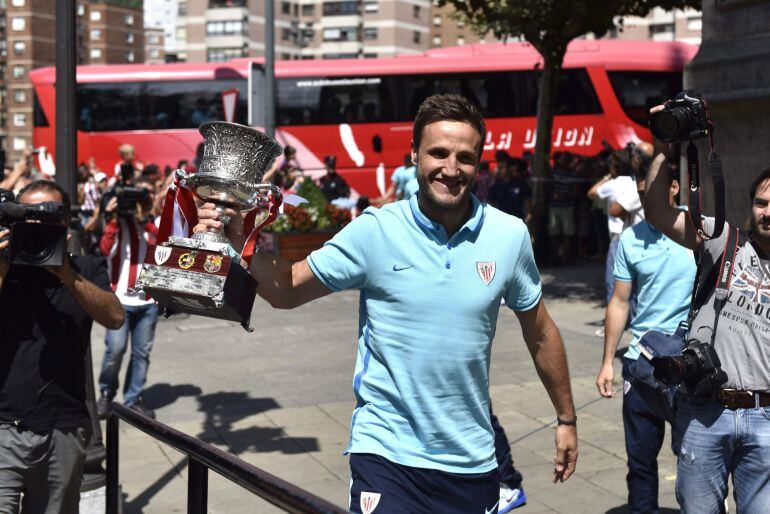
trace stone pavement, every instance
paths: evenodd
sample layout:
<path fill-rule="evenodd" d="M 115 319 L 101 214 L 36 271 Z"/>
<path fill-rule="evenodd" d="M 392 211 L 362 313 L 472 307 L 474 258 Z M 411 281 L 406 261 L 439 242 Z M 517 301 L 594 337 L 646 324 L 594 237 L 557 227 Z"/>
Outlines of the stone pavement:
<path fill-rule="evenodd" d="M 275 311 L 258 298 L 252 322 L 258 331 L 250 335 L 234 324 L 198 317 L 175 317 L 159 322 L 145 396 L 146 404 L 156 409 L 159 420 L 184 432 L 199 437 L 263 469 L 342 506 L 346 506 L 349 477 L 347 458 L 341 455 L 347 443 L 349 422 L 354 402 L 351 385 L 354 366 L 358 310 L 358 293 L 348 292 L 331 295 L 293 311 Z M 529 503 L 516 513 L 626 513 L 626 471 L 620 399 L 600 400 L 593 382 L 601 360 L 602 340 L 594 335 L 602 320 L 603 269 L 596 265 L 544 270 L 543 279 L 547 305 L 561 331 L 567 347 L 579 420 L 580 454 L 577 473 L 565 484 L 552 485 L 553 427 L 554 412 L 523 343 L 514 313 L 501 309 L 491 365 L 491 392 L 494 408 L 511 441 L 516 467 L 522 471 Z M 186 460 L 182 455 L 123 423 L 120 432 L 120 473 L 127 513 L 161 514 L 186 511 Z M 271 513 L 279 510 L 211 472 L 209 476 L 209 511 L 213 513 Z M 664 514 L 677 512 L 674 494 L 675 460 L 666 441 L 660 460 L 660 499 Z M 103 352 L 103 329 L 94 327 L 93 342 L 96 376 Z"/>

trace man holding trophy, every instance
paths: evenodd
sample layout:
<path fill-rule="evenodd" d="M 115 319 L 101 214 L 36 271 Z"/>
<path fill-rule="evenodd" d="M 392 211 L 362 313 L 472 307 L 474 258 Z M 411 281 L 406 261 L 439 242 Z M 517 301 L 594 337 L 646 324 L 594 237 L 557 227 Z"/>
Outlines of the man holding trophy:
<path fill-rule="evenodd" d="M 517 314 L 526 343 L 558 416 L 554 482 L 563 482 L 573 474 L 577 458 L 576 418 L 562 339 L 541 298 L 541 286 L 527 229 L 519 219 L 480 203 L 471 193 L 486 132 L 483 119 L 474 105 L 460 96 L 438 95 L 428 98 L 419 109 L 413 129 L 412 158 L 418 170 L 419 192 L 415 197 L 376 209 L 370 208 L 304 261 L 293 264 L 255 250 L 248 269 L 257 284 L 256 292 L 275 308 L 290 309 L 342 289 L 358 289 L 361 294 L 361 315 L 357 361 L 353 386 L 357 402 L 352 418 L 349 448 L 352 482 L 349 508 L 354 512 L 441 512 L 446 513 L 497 512 L 499 493 L 493 433 L 489 415 L 489 360 L 501 299 Z M 224 232 L 235 248 L 248 247 L 252 222 L 233 208 L 206 201 L 198 210 L 194 237 L 218 237 Z"/>

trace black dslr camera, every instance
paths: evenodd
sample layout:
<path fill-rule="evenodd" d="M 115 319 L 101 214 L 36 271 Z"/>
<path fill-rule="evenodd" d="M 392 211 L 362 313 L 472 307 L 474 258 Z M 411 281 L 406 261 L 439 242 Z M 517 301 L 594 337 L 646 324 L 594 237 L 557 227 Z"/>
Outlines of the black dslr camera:
<path fill-rule="evenodd" d="M 712 344 L 702 342 L 691 338 L 681 356 L 655 357 L 651 360 L 654 370 L 654 377 L 669 386 L 684 383 L 691 394 L 702 397 L 709 395 L 727 381 L 727 375 L 721 368 L 721 362 Z"/>
<path fill-rule="evenodd" d="M 690 141 L 708 136 L 713 128 L 708 113 L 707 105 L 701 96 L 691 91 L 684 91 L 679 93 L 672 99 L 665 102 L 665 109 L 651 115 L 649 121 L 649 127 L 653 135 L 662 142 L 667 143 Z"/>
<path fill-rule="evenodd" d="M 62 266 L 67 255 L 67 228 L 62 222 L 67 216 L 65 208 L 61 203 L 49 202 L 34 204 L 18 204 L 0 194 L 0 226 L 10 229 L 10 242 L 6 257 L 13 264 L 37 266 Z"/>
<path fill-rule="evenodd" d="M 110 193 L 111 196 L 117 197 L 118 203 L 116 211 L 118 216 L 123 217 L 133 217 L 137 209 L 137 203 L 144 202 L 149 200 L 149 194 L 147 190 L 143 188 L 134 186 L 133 178 L 134 172 L 134 167 L 128 163 L 124 163 L 120 165 L 120 177 L 118 182 Z"/>

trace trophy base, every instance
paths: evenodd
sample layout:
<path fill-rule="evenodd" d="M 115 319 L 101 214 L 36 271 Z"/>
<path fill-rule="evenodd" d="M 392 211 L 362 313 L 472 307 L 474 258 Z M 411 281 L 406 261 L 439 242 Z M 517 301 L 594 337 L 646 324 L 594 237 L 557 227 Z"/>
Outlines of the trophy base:
<path fill-rule="evenodd" d="M 239 322 L 245 329 L 250 331 L 249 322 L 256 294 L 257 282 L 238 262 L 233 262 L 232 257 L 223 254 L 227 245 L 210 244 L 185 238 L 171 238 L 171 245 L 161 245 L 150 248 L 136 285 L 168 311 L 180 312 Z"/>

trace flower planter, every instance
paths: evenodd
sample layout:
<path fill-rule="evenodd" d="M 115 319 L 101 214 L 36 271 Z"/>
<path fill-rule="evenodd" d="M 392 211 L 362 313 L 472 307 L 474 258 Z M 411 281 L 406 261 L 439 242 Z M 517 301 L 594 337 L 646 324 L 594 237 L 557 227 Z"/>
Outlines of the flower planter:
<path fill-rule="evenodd" d="M 286 260 L 293 262 L 297 262 L 303 260 L 313 251 L 321 247 L 324 243 L 335 235 L 337 231 L 312 231 L 304 233 L 269 233 L 272 237 L 272 253 Z"/>

